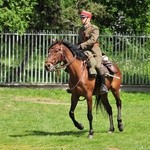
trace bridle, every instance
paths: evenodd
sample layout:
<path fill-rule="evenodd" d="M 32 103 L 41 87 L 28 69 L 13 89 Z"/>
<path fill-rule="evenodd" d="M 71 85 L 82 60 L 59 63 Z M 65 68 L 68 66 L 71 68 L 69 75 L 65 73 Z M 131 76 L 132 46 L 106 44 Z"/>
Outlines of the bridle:
<path fill-rule="evenodd" d="M 76 53 L 74 56 L 71 60 L 67 60 L 69 59 L 67 58 L 62 47 L 62 45 L 61 43 L 60 50 L 58 52 L 60 55 L 61 60 L 60 63 L 58 63 L 56 62 L 57 63 L 48 62 L 53 65 L 53 70 L 57 70 L 56 71 L 66 68 L 72 64 L 75 60 L 77 56 L 76 57 Z M 63 61 L 63 64 L 60 64 L 62 63 Z M 50 52 L 49 53 L 50 55 Z"/>
<path fill-rule="evenodd" d="M 53 63 L 49 62 L 52 66 L 53 65 L 52 67 L 54 68 L 52 69 L 58 72 L 59 72 L 59 70 L 66 68 L 72 64 L 75 60 L 77 56 L 78 55 L 74 54 L 74 57 L 70 60 L 67 58 L 62 47 L 62 43 L 60 46 L 61 46 L 58 52 L 56 52 L 60 54 L 61 61 L 60 62 L 60 63 L 55 62 L 57 63 Z M 85 63 L 84 61 L 84 66 L 80 77 L 76 84 L 71 88 L 69 89 L 71 90 L 75 89 L 78 85 L 81 80 L 83 73 L 86 67 Z M 64 64 L 61 64 L 62 61 Z M 49 54 L 50 56 L 50 51 Z"/>

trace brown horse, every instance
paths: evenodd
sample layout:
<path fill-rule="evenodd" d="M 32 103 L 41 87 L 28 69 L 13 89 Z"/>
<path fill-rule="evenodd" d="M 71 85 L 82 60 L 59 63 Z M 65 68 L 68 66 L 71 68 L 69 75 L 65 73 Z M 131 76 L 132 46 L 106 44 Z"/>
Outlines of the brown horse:
<path fill-rule="evenodd" d="M 61 68 L 66 67 L 68 72 L 70 76 L 69 82 L 69 86 L 71 91 L 71 104 L 70 108 L 69 115 L 73 122 L 75 126 L 76 127 L 81 130 L 84 128 L 82 124 L 76 121 L 74 114 L 74 111 L 76 107 L 80 97 L 81 96 L 85 97 L 87 101 L 87 117 L 89 121 L 89 128 L 90 126 L 89 134 L 89 138 L 92 138 L 94 133 L 92 123 L 93 116 L 92 113 L 92 95 L 96 95 L 96 104 L 98 108 L 99 104 L 101 104 L 105 109 L 109 116 L 110 125 L 109 132 L 113 132 L 114 130 L 114 125 L 113 121 L 112 108 L 108 100 L 108 93 L 104 94 L 100 94 L 100 82 L 98 82 L 96 78 L 92 77 L 94 78 L 89 77 L 86 62 L 78 58 L 75 52 L 71 50 L 70 46 L 65 43 L 66 42 L 60 41 L 59 41 L 50 46 L 49 50 L 48 51 L 48 56 L 45 62 L 45 67 L 47 71 L 53 71 L 57 69 L 58 69 L 58 64 L 62 63 L 61 64 Z M 117 118 L 119 131 L 123 131 L 123 127 L 121 115 L 121 100 L 119 94 L 122 76 L 120 71 L 117 65 L 115 65 L 117 71 L 114 75 L 115 77 L 110 76 L 106 76 L 106 83 L 107 87 L 111 90 L 116 100 L 116 103 L 118 111 Z"/>

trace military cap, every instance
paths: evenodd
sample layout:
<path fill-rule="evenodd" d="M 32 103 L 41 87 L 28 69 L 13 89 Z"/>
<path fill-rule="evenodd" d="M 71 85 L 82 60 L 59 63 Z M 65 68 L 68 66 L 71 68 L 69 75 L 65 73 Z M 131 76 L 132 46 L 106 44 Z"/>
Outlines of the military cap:
<path fill-rule="evenodd" d="M 81 18 L 82 17 L 92 18 L 92 13 L 84 10 L 80 13 Z"/>

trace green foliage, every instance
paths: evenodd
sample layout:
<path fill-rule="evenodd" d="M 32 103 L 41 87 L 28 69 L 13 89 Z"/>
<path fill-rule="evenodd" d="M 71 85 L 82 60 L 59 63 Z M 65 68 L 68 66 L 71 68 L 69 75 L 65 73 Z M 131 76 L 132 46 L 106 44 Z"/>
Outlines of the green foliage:
<path fill-rule="evenodd" d="M 75 28 L 79 27 L 81 24 L 78 12 L 77 10 L 72 8 L 73 7 L 68 6 L 70 7 L 67 7 L 67 8 L 63 10 L 62 16 L 63 20 L 62 18 L 62 24 L 64 29 L 70 29 L 74 27 Z"/>
<path fill-rule="evenodd" d="M 118 32 L 124 34 L 124 33 L 137 34 L 142 34 L 144 33 L 146 28 L 147 28 L 146 25 L 149 21 L 149 19 L 148 18 L 150 1 L 148 0 L 143 0 L 145 1 L 139 0 L 140 1 L 134 0 L 130 1 L 122 0 L 111 0 L 107 1 L 103 0 L 100 2 L 107 7 L 107 11 L 109 15 L 107 18 L 106 16 L 107 24 L 104 24 L 104 25 L 112 28 L 113 30 L 114 31 L 118 33 Z"/>
<path fill-rule="evenodd" d="M 100 4 L 100 3 L 89 2 L 83 7 L 81 8 L 84 9 L 88 11 L 92 12 L 92 17 L 93 15 L 92 20 L 96 25 L 100 27 L 101 30 L 103 30 L 101 28 L 103 28 L 101 22 L 103 22 L 104 18 L 106 18 L 107 14 L 108 15 L 106 11 L 106 7 L 105 6 Z"/>
<path fill-rule="evenodd" d="M 150 0 L 138 0 L 140 1 L 135 0 L 131 1 L 121 0 L 89 0 L 20 0 L 18 1 L 14 0 L 10 1 L 6 0 L 0 0 L 0 31 L 11 31 L 23 33 L 24 31 L 29 30 L 63 29 L 78 28 L 81 24 L 79 17 L 79 14 L 82 9 L 85 9 L 92 12 L 93 16 L 93 21 L 96 25 L 100 27 L 100 30 L 104 33 L 118 33 L 125 34 L 123 33 L 134 34 L 150 34 L 150 16 L 149 12 L 150 6 Z"/>
<path fill-rule="evenodd" d="M 75 6 L 72 8 L 75 8 L 77 3 L 77 0 L 61 0 L 61 7 L 64 9 L 68 8 L 66 7 Z"/>
<path fill-rule="evenodd" d="M 22 33 L 28 28 L 28 26 L 30 19 L 30 15 L 32 14 L 34 5 L 36 4 L 35 0 L 34 1 L 28 0 L 21 0 L 17 1 L 15 0 L 9 1 L 5 0 L 0 2 L 0 31 L 10 31 Z"/>
<path fill-rule="evenodd" d="M 37 4 L 34 9 L 33 13 L 32 14 L 31 21 L 29 25 L 30 25 L 29 29 L 40 30 L 53 28 L 57 29 L 60 26 L 61 22 L 61 13 L 60 0 L 36 0 Z"/>

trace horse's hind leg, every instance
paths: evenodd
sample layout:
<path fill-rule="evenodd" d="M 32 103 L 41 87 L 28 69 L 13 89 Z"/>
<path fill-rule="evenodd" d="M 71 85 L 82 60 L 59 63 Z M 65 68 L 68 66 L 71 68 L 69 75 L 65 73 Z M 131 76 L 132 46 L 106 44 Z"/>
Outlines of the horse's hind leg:
<path fill-rule="evenodd" d="M 108 100 L 108 94 L 106 94 L 108 93 L 104 94 L 101 96 L 102 102 L 103 105 L 109 116 L 110 125 L 109 132 L 114 132 L 115 129 L 114 128 L 113 117 L 112 108 Z"/>
<path fill-rule="evenodd" d="M 71 104 L 70 108 L 69 115 L 73 122 L 75 126 L 76 127 L 81 130 L 84 129 L 83 125 L 80 123 L 79 123 L 75 120 L 74 111 L 77 105 L 79 98 L 79 96 L 74 94 L 72 94 L 71 99 Z"/>
<path fill-rule="evenodd" d="M 121 112 L 122 104 L 121 98 L 120 100 L 119 90 L 111 89 L 112 92 L 116 100 L 117 109 L 118 113 L 117 111 L 117 117 L 118 127 L 119 131 L 123 131 L 123 127 L 122 118 Z"/>

